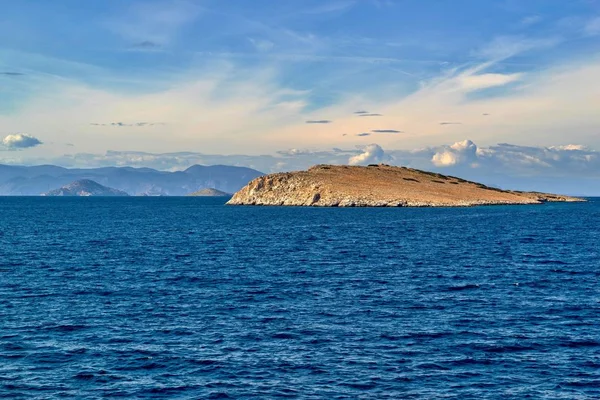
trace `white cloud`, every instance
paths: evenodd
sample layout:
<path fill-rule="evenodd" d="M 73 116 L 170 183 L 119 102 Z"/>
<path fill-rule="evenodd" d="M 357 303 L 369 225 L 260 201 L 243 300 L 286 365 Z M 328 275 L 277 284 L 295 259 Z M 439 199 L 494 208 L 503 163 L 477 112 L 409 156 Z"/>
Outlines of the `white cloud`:
<path fill-rule="evenodd" d="M 586 146 L 573 144 L 569 144 L 567 145 L 553 146 L 549 147 L 549 149 L 553 150 L 580 151 L 587 151 L 590 149 Z"/>
<path fill-rule="evenodd" d="M 600 176 L 600 163 L 599 153 L 584 146 L 571 144 L 569 145 L 546 147 L 518 146 L 507 144 L 501 144 L 489 147 L 483 158 L 486 163 L 492 163 L 496 165 L 501 164 L 505 170 L 522 170 L 529 174 L 533 172 L 558 175 L 571 175 L 583 174 L 589 176 Z"/>
<path fill-rule="evenodd" d="M 508 177 L 530 176 L 549 177 L 569 177 L 573 178 L 590 177 L 600 178 L 600 153 L 581 145 L 574 144 L 545 147 L 512 145 L 504 143 L 488 147 L 479 147 L 472 142 L 467 140 L 448 146 L 437 147 L 431 159 L 433 166 L 444 168 L 458 168 L 463 172 L 476 168 L 484 174 L 495 174 L 500 171 Z M 424 150 L 421 155 L 427 155 Z"/>
<path fill-rule="evenodd" d="M 461 163 L 474 162 L 477 160 L 478 147 L 470 140 L 465 140 L 463 141 L 454 143 L 454 144 L 439 151 L 434 154 L 431 160 L 434 166 L 445 167 L 454 166 Z"/>
<path fill-rule="evenodd" d="M 356 155 L 349 158 L 348 163 L 351 165 L 362 165 L 379 163 L 385 160 L 386 156 L 384 151 L 381 146 L 375 144 L 371 144 L 366 146 L 363 150 L 361 154 Z"/>
<path fill-rule="evenodd" d="M 2 143 L 6 148 L 11 149 L 22 149 L 34 147 L 43 144 L 40 140 L 32 136 L 26 134 L 22 134 L 14 134 L 6 136 L 3 140 Z"/>
<path fill-rule="evenodd" d="M 459 157 L 453 152 L 446 150 L 446 151 L 435 153 L 432 158 L 432 162 L 435 166 L 442 167 L 451 166 L 455 165 L 459 163 Z"/>
<path fill-rule="evenodd" d="M 487 74 L 469 75 L 460 77 L 459 80 L 461 87 L 467 90 L 476 90 L 490 88 L 498 86 L 503 86 L 521 79 L 522 74 L 518 73 L 510 74 L 488 73 Z"/>
<path fill-rule="evenodd" d="M 477 151 L 477 146 L 470 140 L 465 140 L 463 141 L 454 143 L 454 144 L 450 146 L 452 150 L 470 155 L 475 155 Z"/>
<path fill-rule="evenodd" d="M 301 149 L 291 148 L 293 149 L 286 150 L 282 150 L 277 152 L 278 154 L 286 156 L 292 156 L 307 155 L 314 154 L 314 152 L 306 149 Z"/>

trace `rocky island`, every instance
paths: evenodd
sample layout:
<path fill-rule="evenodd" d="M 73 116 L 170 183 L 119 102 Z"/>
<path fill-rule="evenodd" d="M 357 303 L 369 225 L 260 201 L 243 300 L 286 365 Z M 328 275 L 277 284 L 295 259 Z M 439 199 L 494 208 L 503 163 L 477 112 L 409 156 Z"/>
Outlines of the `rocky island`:
<path fill-rule="evenodd" d="M 205 188 L 189 194 L 186 196 L 195 197 L 227 197 L 231 196 L 231 194 L 212 188 Z"/>
<path fill-rule="evenodd" d="M 118 196 L 129 196 L 126 192 L 104 186 L 92 180 L 86 179 L 82 179 L 43 194 L 42 196 L 107 196 L 113 197 Z"/>
<path fill-rule="evenodd" d="M 403 167 L 398 167 L 381 164 L 367 166 L 317 165 L 305 171 L 272 174 L 256 178 L 234 195 L 227 204 L 234 205 L 310 206 L 333 207 L 461 207 L 482 205 L 537 204 L 548 202 L 564 202 L 585 201 L 582 199 L 566 196 L 534 192 L 524 192 L 503 190 L 455 177 Z"/>

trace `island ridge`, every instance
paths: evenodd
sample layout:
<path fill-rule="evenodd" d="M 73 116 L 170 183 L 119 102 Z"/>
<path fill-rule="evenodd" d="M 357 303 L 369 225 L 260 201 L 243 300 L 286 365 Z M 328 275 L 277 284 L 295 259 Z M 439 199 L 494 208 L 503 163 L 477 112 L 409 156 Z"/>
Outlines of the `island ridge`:
<path fill-rule="evenodd" d="M 381 164 L 366 166 L 317 165 L 305 171 L 272 174 L 256 178 L 234 195 L 227 204 L 234 205 L 310 206 L 333 207 L 451 207 L 504 204 L 541 204 L 547 202 L 561 202 L 584 201 L 578 198 L 552 194 L 503 190 L 455 177 L 403 167 L 398 167 Z"/>

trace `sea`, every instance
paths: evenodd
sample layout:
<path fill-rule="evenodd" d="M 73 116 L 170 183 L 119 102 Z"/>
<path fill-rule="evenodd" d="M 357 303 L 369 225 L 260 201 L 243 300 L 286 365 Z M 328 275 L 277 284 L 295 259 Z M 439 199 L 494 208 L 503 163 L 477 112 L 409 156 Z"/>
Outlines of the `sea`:
<path fill-rule="evenodd" d="M 0 197 L 0 399 L 101 399 L 114 398 L 163 399 L 600 399 L 600 198 L 584 203 L 552 203 L 534 206 L 496 206 L 465 208 L 315 208 L 226 206 L 220 198 L 74 198 Z"/>

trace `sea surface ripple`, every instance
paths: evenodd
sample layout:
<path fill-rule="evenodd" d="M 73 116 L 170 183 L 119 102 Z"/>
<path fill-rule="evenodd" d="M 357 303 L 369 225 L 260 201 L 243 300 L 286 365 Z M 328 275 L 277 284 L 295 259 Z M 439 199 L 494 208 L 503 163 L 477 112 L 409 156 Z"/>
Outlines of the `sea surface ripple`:
<path fill-rule="evenodd" d="M 453 209 L 344 209 L 228 207 L 220 199 L 179 198 L 0 198 L 0 397 L 16 399 L 83 398 L 171 398 L 434 399 L 596 399 L 600 397 L 600 199 L 580 204 L 548 204 L 541 206 L 505 206 Z"/>

